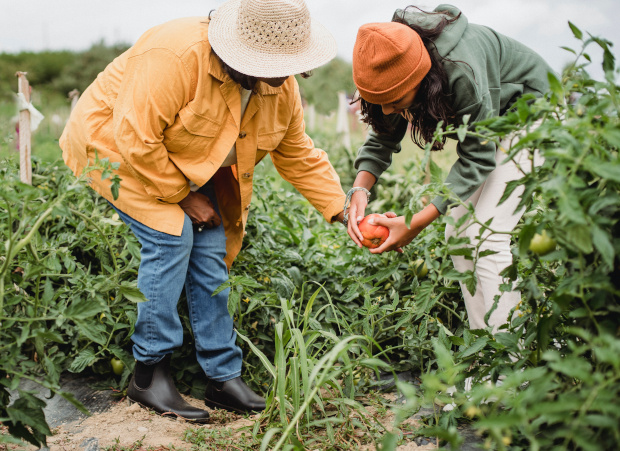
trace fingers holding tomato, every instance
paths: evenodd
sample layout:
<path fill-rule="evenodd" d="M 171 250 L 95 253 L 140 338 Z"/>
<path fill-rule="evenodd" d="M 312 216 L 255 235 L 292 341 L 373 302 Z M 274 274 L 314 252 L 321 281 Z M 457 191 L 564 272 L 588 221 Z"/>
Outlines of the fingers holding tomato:
<path fill-rule="evenodd" d="M 382 245 L 387 239 L 389 235 L 389 229 L 384 226 L 370 223 L 376 218 L 387 217 L 385 214 L 369 214 L 360 221 L 358 225 L 358 229 L 363 237 L 360 244 L 370 249 L 375 249 Z"/>
<path fill-rule="evenodd" d="M 363 246 L 362 242 L 363 238 L 357 225 L 364 216 L 367 203 L 367 198 L 363 192 L 361 191 L 353 193 L 351 200 L 351 204 L 348 210 L 348 234 L 359 247 Z"/>

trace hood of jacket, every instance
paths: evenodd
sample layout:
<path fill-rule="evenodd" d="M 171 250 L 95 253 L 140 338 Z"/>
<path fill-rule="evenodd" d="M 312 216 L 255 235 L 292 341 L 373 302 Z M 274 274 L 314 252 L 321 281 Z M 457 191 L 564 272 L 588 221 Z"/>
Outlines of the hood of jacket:
<path fill-rule="evenodd" d="M 437 39 L 434 42 L 438 53 L 442 56 L 448 55 L 457 45 L 461 39 L 468 25 L 468 19 L 464 16 L 459 8 L 448 4 L 441 4 L 434 9 L 433 13 L 427 13 L 413 8 L 397 9 L 394 14 L 392 20 L 403 18 L 406 22 L 418 25 L 423 28 L 432 28 L 436 26 L 442 18 L 446 17 L 451 18 L 458 17 L 458 19 L 447 26 Z"/>

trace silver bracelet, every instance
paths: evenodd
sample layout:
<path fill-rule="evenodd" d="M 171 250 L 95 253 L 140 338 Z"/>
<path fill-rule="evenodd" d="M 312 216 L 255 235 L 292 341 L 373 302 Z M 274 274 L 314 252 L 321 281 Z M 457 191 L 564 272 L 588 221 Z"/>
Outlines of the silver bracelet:
<path fill-rule="evenodd" d="M 347 193 L 343 209 L 344 211 L 344 219 L 343 224 L 348 227 L 348 211 L 347 211 L 350 206 L 351 198 L 354 192 L 359 191 L 364 191 L 367 196 L 367 202 L 369 202 L 371 195 L 370 191 L 365 188 L 361 187 L 352 187 Z"/>

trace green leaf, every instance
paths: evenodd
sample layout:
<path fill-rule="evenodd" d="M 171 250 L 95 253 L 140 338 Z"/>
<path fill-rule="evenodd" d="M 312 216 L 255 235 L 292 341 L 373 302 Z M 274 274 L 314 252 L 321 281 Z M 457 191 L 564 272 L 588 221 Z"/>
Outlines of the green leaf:
<path fill-rule="evenodd" d="M 10 407 L 7 407 L 6 411 L 10 420 L 9 425 L 13 422 L 13 426 L 17 426 L 26 425 L 30 427 L 32 432 L 28 431 L 24 428 L 19 436 L 38 446 L 39 444 L 43 443 L 45 436 L 51 436 L 52 434 L 46 421 L 43 409 L 45 403 L 28 392 L 26 392 L 18 389 L 19 397 Z"/>
<path fill-rule="evenodd" d="M 397 449 L 399 438 L 396 434 L 391 432 L 387 432 L 383 437 L 378 448 L 377 447 L 378 451 L 393 451 Z"/>
<path fill-rule="evenodd" d="M 591 158 L 587 158 L 584 162 L 584 166 L 594 174 L 609 180 L 620 183 L 620 165 L 617 160 L 614 162 L 603 161 L 599 159 Z"/>
<path fill-rule="evenodd" d="M 460 126 L 456 129 L 457 136 L 460 143 L 461 141 L 461 143 L 466 139 L 468 130 L 466 125 L 464 124 Z"/>
<path fill-rule="evenodd" d="M 131 302 L 138 303 L 147 301 L 146 297 L 142 293 L 136 286 L 130 285 L 125 282 L 123 282 L 119 289 L 119 294 L 126 298 Z"/>
<path fill-rule="evenodd" d="M 80 373 L 87 367 L 91 365 L 98 360 L 94 352 L 91 348 L 86 348 L 79 353 L 73 361 L 69 367 L 69 371 L 75 373 Z"/>
<path fill-rule="evenodd" d="M 560 48 L 565 50 L 573 54 L 576 54 L 575 50 L 574 50 L 571 48 L 564 46 L 560 46 Z"/>
<path fill-rule="evenodd" d="M 380 283 L 384 281 L 395 273 L 399 271 L 399 267 L 397 266 L 392 266 L 383 269 L 374 274 L 373 277 L 377 282 L 378 283 Z"/>
<path fill-rule="evenodd" d="M 444 180 L 444 172 L 441 168 L 434 160 L 430 160 L 429 164 L 431 176 L 431 181 L 435 183 L 438 183 Z M 406 223 L 409 224 L 410 222 Z"/>
<path fill-rule="evenodd" d="M 577 224 L 566 228 L 565 231 L 566 235 L 565 237 L 567 242 L 572 244 L 580 251 L 586 254 L 593 252 L 591 229 L 586 225 L 581 225 Z"/>
<path fill-rule="evenodd" d="M 582 381 L 587 381 L 591 378 L 592 370 L 591 364 L 584 359 L 573 355 L 569 355 L 559 360 L 549 363 L 549 365 L 553 370 Z"/>
<path fill-rule="evenodd" d="M 98 344 L 105 345 L 107 339 L 106 334 L 106 329 L 104 325 L 99 323 L 92 323 L 94 322 L 87 323 L 77 322 L 76 324 L 81 335 Z"/>
<path fill-rule="evenodd" d="M 65 316 L 73 320 L 81 320 L 91 318 L 98 314 L 102 312 L 102 308 L 98 301 L 94 299 L 90 298 L 76 298 L 67 308 L 64 312 Z"/>
<path fill-rule="evenodd" d="M 582 40 L 583 36 L 583 34 L 581 30 L 571 22 L 569 21 L 568 20 L 568 24 L 573 34 L 577 39 Z"/>
<path fill-rule="evenodd" d="M 237 331 L 237 336 L 247 343 L 255 354 L 257 355 L 264 366 L 272 376 L 275 380 L 276 376 L 276 372 L 275 368 L 268 359 L 265 355 L 258 347 L 253 344 L 251 340 L 244 335 Z"/>
<path fill-rule="evenodd" d="M 600 228 L 595 225 L 592 229 L 592 240 L 595 247 L 598 250 L 609 269 L 613 269 L 613 263 L 615 258 L 615 254 L 614 247 L 612 243 L 609 235 Z"/>
<path fill-rule="evenodd" d="M 475 340 L 470 347 L 464 350 L 459 354 L 460 358 L 464 358 L 473 355 L 477 353 L 484 348 L 489 340 L 489 337 L 483 336 Z"/>
<path fill-rule="evenodd" d="M 84 406 L 75 396 L 73 393 L 65 392 L 64 391 L 59 393 L 60 395 L 61 396 L 72 404 L 79 410 L 83 413 L 87 415 L 90 415 L 90 413 Z"/>
<path fill-rule="evenodd" d="M 563 87 L 559 79 L 551 72 L 550 71 L 547 75 L 551 91 L 558 97 L 562 98 L 563 96 Z"/>

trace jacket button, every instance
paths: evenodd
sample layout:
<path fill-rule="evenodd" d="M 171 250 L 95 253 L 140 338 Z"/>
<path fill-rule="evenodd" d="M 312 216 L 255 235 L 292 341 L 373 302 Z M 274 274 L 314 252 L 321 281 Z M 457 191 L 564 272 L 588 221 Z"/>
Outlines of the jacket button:
<path fill-rule="evenodd" d="M 244 174 L 243 172 L 242 177 L 246 179 L 251 178 L 252 174 L 248 172 L 245 173 Z"/>
<path fill-rule="evenodd" d="M 247 136 L 246 132 L 242 131 L 243 132 L 240 132 L 238 136 L 239 136 L 240 139 L 242 139 L 246 137 Z"/>

